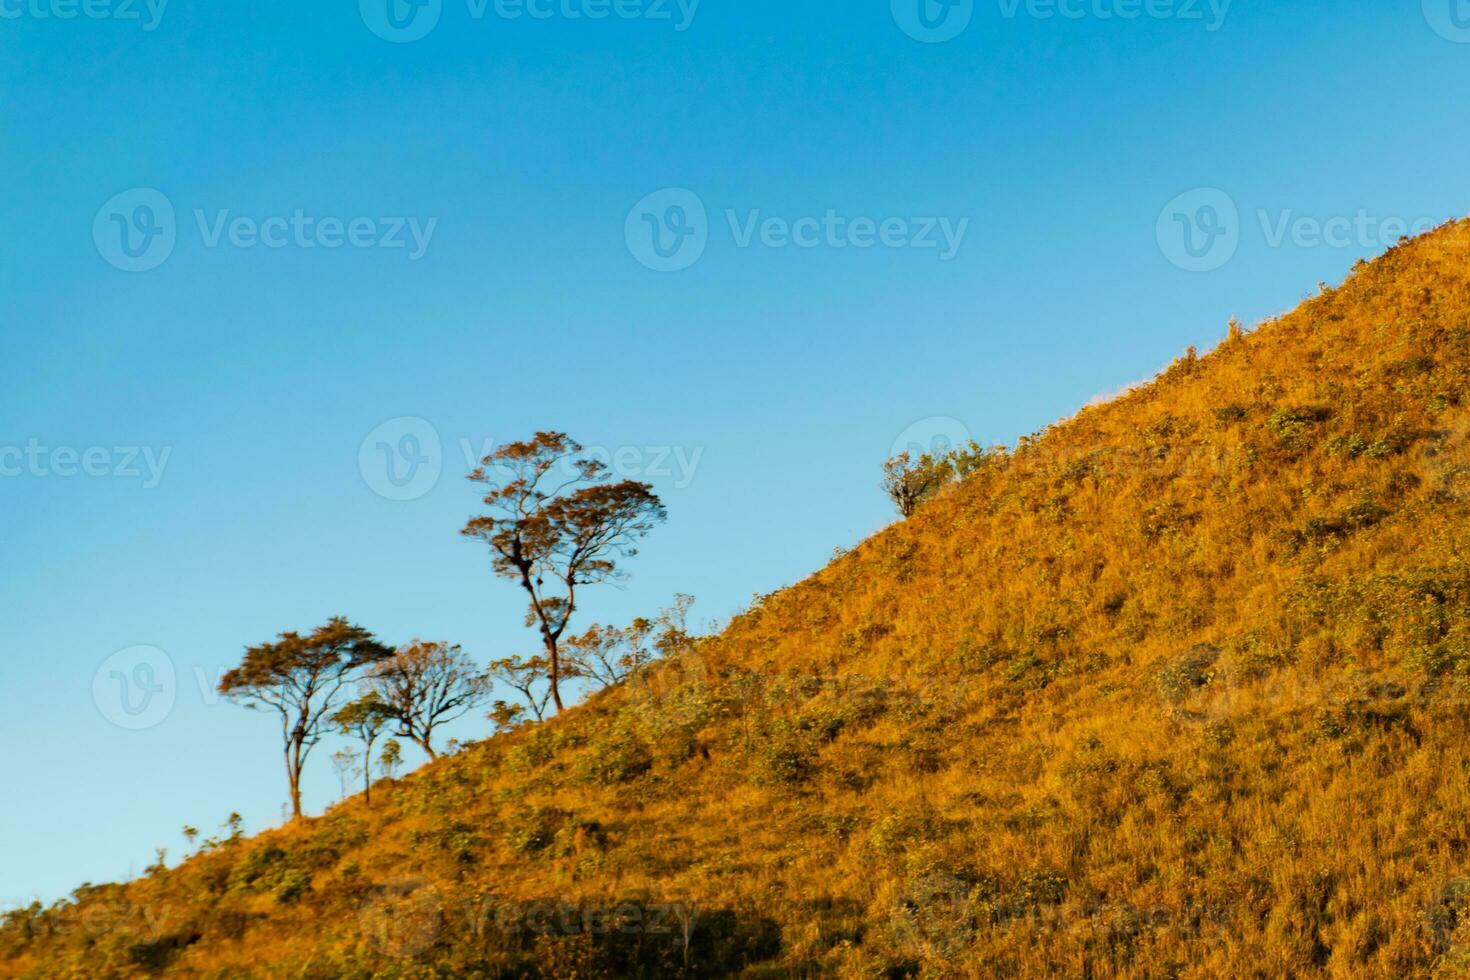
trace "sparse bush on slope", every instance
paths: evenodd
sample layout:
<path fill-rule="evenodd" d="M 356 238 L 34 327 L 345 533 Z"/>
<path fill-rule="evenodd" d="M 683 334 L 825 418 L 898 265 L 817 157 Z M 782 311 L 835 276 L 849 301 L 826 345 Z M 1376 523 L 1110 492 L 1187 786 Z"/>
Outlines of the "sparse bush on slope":
<path fill-rule="evenodd" d="M 1470 963 L 1470 291 L 1470 225 L 1458 224 L 1402 246 L 1252 334 L 1237 330 L 1210 356 L 1182 358 L 1153 384 L 1029 438 L 803 583 L 762 599 L 718 637 L 690 644 L 559 719 L 482 742 L 325 815 L 250 841 L 233 841 L 130 884 L 87 889 L 57 909 L 15 912 L 0 930 L 0 975 L 116 977 L 927 976 L 1454 976 Z"/>

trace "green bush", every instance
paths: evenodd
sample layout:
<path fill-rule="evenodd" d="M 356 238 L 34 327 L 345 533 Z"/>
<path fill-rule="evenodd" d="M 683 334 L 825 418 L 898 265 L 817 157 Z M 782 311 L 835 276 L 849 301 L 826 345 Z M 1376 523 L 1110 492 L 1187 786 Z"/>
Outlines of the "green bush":
<path fill-rule="evenodd" d="M 451 856 L 457 863 L 466 864 L 473 863 L 476 858 L 476 850 L 484 842 L 473 825 L 460 821 L 451 821 L 431 830 L 417 830 L 411 834 L 410 839 L 415 846 L 427 846 L 433 850 Z"/>
<path fill-rule="evenodd" d="M 273 897 L 281 904 L 291 904 L 305 894 L 310 891 L 312 878 L 309 872 L 294 868 L 287 868 L 282 870 L 272 890 Z"/>
<path fill-rule="evenodd" d="M 504 840 L 508 847 L 515 853 L 526 856 L 536 855 L 546 850 L 555 842 L 558 832 L 573 819 L 574 815 L 567 811 L 552 807 L 532 807 L 517 814 L 506 823 Z"/>
<path fill-rule="evenodd" d="M 813 732 L 786 719 L 778 719 L 760 745 L 752 774 L 753 781 L 758 785 L 796 785 L 810 780 L 819 770 L 819 740 Z"/>
<path fill-rule="evenodd" d="M 631 781 L 649 772 L 653 765 L 653 756 L 643 744 L 630 736 L 624 736 L 607 742 L 594 743 L 589 751 L 582 755 L 576 766 L 576 776 L 582 783 L 599 786 L 613 786 Z"/>
<path fill-rule="evenodd" d="M 1190 694 L 1210 683 L 1215 675 L 1213 669 L 1220 656 L 1220 648 L 1208 645 L 1200 645 L 1191 648 L 1175 658 L 1156 673 L 1155 679 L 1160 694 L 1164 700 L 1172 704 L 1180 703 Z"/>
<path fill-rule="evenodd" d="M 1294 451 L 1306 449 L 1310 445 L 1309 432 L 1313 427 L 1327 420 L 1330 416 L 1330 411 L 1324 407 L 1316 406 L 1306 406 L 1297 408 L 1278 410 L 1269 417 L 1266 424 L 1268 430 L 1275 436 L 1282 447 Z"/>
<path fill-rule="evenodd" d="M 227 891 L 234 892 L 271 894 L 280 904 L 290 904 L 310 890 L 312 878 L 310 869 L 304 866 L 298 854 L 290 854 L 275 844 L 263 844 L 249 851 L 230 873 L 227 882 Z"/>
<path fill-rule="evenodd" d="M 1050 685 L 1056 674 L 1056 665 L 1043 660 L 1032 650 L 1012 661 L 1004 675 L 1006 681 L 1012 686 L 1023 691 L 1039 691 Z"/>

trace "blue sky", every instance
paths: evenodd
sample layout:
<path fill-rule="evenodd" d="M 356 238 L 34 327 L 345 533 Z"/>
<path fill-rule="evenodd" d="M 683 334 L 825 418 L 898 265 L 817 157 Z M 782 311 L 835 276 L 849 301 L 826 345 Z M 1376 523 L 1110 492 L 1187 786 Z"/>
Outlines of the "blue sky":
<path fill-rule="evenodd" d="M 0 905 L 136 873 L 188 823 L 211 830 L 237 809 L 253 831 L 279 820 L 285 792 L 273 724 L 208 694 L 245 646 L 343 614 L 397 643 L 418 636 L 459 642 L 480 661 L 532 648 L 520 597 L 457 532 L 477 503 L 465 476 L 477 447 L 558 427 L 659 487 L 671 517 L 646 543 L 626 586 L 588 594 L 582 620 L 621 621 L 693 592 L 697 622 L 724 619 L 758 593 L 796 580 L 891 520 L 877 470 L 897 441 L 960 431 L 1007 443 L 1154 372 L 1189 345 L 1212 346 L 1233 314 L 1249 322 L 1283 311 L 1409 227 L 1466 213 L 1470 5 L 1164 0 L 925 0 L 811 3 L 759 0 L 442 0 L 389 13 L 386 0 L 209 4 L 191 0 L 0 0 L 0 343 L 6 378 L 0 393 L 0 718 L 8 790 L 0 815 Z M 318 813 L 338 792 L 324 748 L 309 767 L 307 805 Z M 127 683 L 166 688 L 141 716 L 118 712 Z"/>

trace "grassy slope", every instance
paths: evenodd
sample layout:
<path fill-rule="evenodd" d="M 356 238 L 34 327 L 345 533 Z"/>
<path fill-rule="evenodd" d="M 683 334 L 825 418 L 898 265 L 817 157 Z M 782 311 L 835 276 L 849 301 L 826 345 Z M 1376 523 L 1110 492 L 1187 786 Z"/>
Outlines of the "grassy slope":
<path fill-rule="evenodd" d="M 1046 431 L 803 583 L 764 599 L 722 634 L 549 725 L 481 743 L 313 821 L 207 850 L 178 869 L 82 893 L 79 901 L 0 930 L 0 976 L 294 976 L 600 975 L 739 972 L 753 975 L 1405 976 L 1455 972 L 1470 910 L 1467 878 L 1470 618 L 1470 380 L 1470 224 L 1462 222 L 1400 247 L 1290 313 L 1200 359 L 1184 358 L 1151 385 Z M 698 906 L 692 945 L 666 933 L 517 928 L 507 910 L 536 899 L 575 903 L 623 900 Z"/>

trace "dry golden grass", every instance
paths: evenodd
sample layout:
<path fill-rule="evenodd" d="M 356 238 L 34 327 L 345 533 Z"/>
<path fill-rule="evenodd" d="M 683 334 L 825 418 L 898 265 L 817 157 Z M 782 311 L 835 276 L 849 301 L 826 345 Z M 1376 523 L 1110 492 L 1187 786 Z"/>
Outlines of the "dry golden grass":
<path fill-rule="evenodd" d="M 1027 441 L 805 582 L 764 599 L 725 631 L 550 724 L 477 744 L 319 819 L 208 850 L 177 869 L 94 890 L 45 913 L 14 916 L 0 933 L 0 977 L 363 977 L 709 975 L 785 976 L 1386 977 L 1460 975 L 1470 961 L 1470 699 L 1470 225 L 1462 222 L 1401 246 L 1291 313 Z M 639 903 L 640 925 L 600 932 L 565 923 L 520 926 L 509 911 L 535 903 Z M 677 917 L 699 910 L 687 944 Z M 675 910 L 655 927 L 648 909 Z"/>

